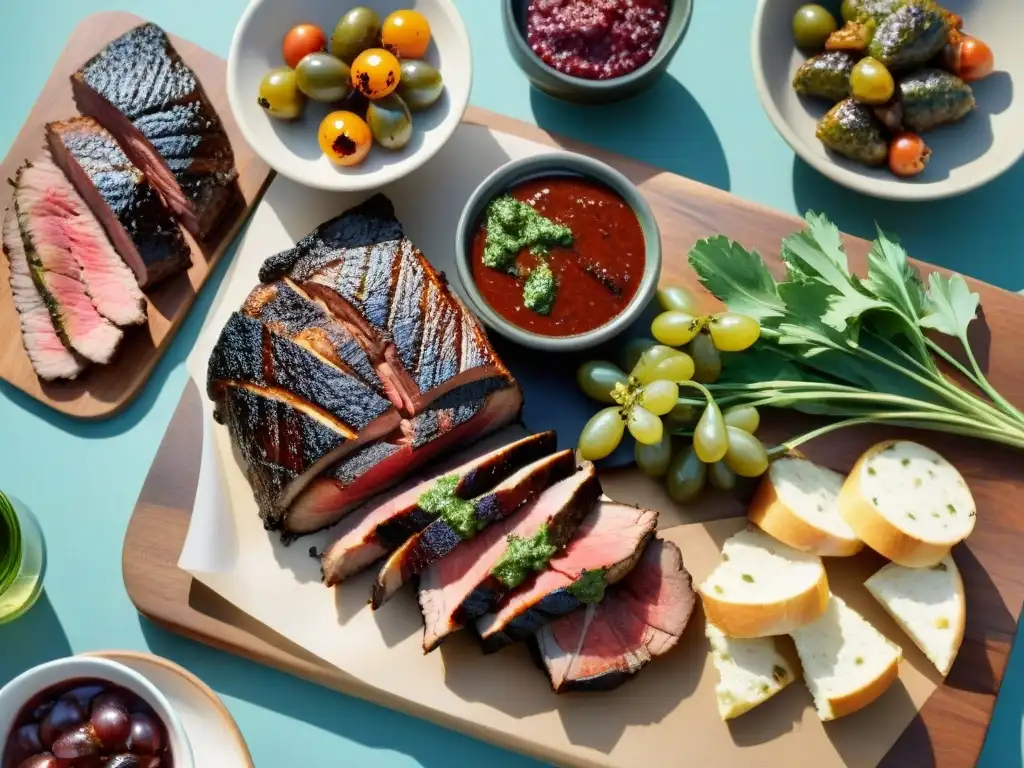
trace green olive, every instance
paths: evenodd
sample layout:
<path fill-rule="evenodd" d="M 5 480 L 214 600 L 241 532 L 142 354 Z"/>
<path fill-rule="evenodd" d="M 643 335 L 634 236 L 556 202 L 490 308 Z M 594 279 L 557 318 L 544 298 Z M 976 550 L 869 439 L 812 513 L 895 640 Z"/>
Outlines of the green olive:
<path fill-rule="evenodd" d="M 627 375 L 613 363 L 606 361 L 592 361 L 581 364 L 577 372 L 577 382 L 581 390 L 589 397 L 600 402 L 610 404 L 615 402 L 611 396 L 611 393 L 617 383 L 627 384 L 628 380 Z"/>
<path fill-rule="evenodd" d="M 678 403 L 663 418 L 667 426 L 675 427 L 692 426 L 696 423 L 700 415 L 694 406 L 684 403 Z"/>
<path fill-rule="evenodd" d="M 752 478 L 761 476 L 768 468 L 769 459 L 765 448 L 758 438 L 740 428 L 729 426 L 727 430 L 728 447 L 724 459 L 725 464 L 735 473 L 740 476 Z"/>
<path fill-rule="evenodd" d="M 723 413 L 723 417 L 727 427 L 735 427 L 751 434 L 755 434 L 760 424 L 760 418 L 759 413 L 755 407 L 744 405 L 739 405 L 726 409 Z"/>
<path fill-rule="evenodd" d="M 670 464 L 667 473 L 666 483 L 669 496 L 675 502 L 679 504 L 685 504 L 697 498 L 704 488 L 707 478 L 707 465 L 700 461 L 692 447 L 677 455 Z"/>
<path fill-rule="evenodd" d="M 409 142 L 413 133 L 413 124 L 410 112 L 404 101 L 396 93 L 383 98 L 371 101 L 367 109 L 366 120 L 377 143 L 386 149 L 397 150 L 404 148 Z"/>
<path fill-rule="evenodd" d="M 838 29 L 835 17 L 826 9 L 819 4 L 807 4 L 800 7 L 794 16 L 792 24 L 794 38 L 798 47 L 807 50 L 821 50 L 829 36 Z"/>
<path fill-rule="evenodd" d="M 681 312 L 695 316 L 700 316 L 699 302 L 695 295 L 687 288 L 680 286 L 666 286 L 657 290 L 657 300 L 661 308 L 665 311 L 672 311 Z"/>
<path fill-rule="evenodd" d="M 305 96 L 298 90 L 295 72 L 287 67 L 271 70 L 261 81 L 258 97 L 258 103 L 267 113 L 276 118 L 285 119 L 294 119 L 300 116 L 304 108 L 306 101 Z"/>
<path fill-rule="evenodd" d="M 711 384 L 716 382 L 721 374 L 722 366 L 721 356 L 709 334 L 701 333 L 689 344 L 689 354 L 693 360 L 695 367 L 694 380 L 703 384 Z"/>
<path fill-rule="evenodd" d="M 706 463 L 713 463 L 719 461 L 725 456 L 729 443 L 726 426 L 721 412 L 716 403 L 712 402 L 707 405 L 694 431 L 693 442 L 695 451 L 700 459 Z"/>
<path fill-rule="evenodd" d="M 630 339 L 624 346 L 621 353 L 622 370 L 629 372 L 633 370 L 640 359 L 644 352 L 659 344 L 654 339 L 641 337 Z"/>
<path fill-rule="evenodd" d="M 656 478 L 663 477 L 666 473 L 672 458 L 672 437 L 668 432 L 664 432 L 660 441 L 649 446 L 637 441 L 635 447 L 635 460 L 638 467 L 647 477 Z"/>
<path fill-rule="evenodd" d="M 356 7 L 347 12 L 339 21 L 332 35 L 331 53 L 350 65 L 358 55 L 367 49 L 379 46 L 380 20 L 376 11 L 367 7 Z"/>
<path fill-rule="evenodd" d="M 892 98 L 895 90 L 895 84 L 893 76 L 881 62 L 871 57 L 864 57 L 853 67 L 850 77 L 851 94 L 859 102 L 872 105 L 879 105 L 884 104 Z"/>
<path fill-rule="evenodd" d="M 442 94 L 444 86 L 441 73 L 434 67 L 424 61 L 416 60 L 403 60 L 401 64 L 399 85 L 396 92 L 403 98 L 412 111 L 420 111 L 428 108 L 434 104 Z"/>
<path fill-rule="evenodd" d="M 723 462 L 717 462 L 709 466 L 707 471 L 708 477 L 708 481 L 713 487 L 723 491 L 732 491 L 736 486 L 738 481 L 735 473 Z"/>
<path fill-rule="evenodd" d="M 296 83 L 299 90 L 311 99 L 322 102 L 338 102 L 346 98 L 351 90 L 351 71 L 348 65 L 333 55 L 322 52 L 313 52 L 301 59 L 295 70 Z"/>

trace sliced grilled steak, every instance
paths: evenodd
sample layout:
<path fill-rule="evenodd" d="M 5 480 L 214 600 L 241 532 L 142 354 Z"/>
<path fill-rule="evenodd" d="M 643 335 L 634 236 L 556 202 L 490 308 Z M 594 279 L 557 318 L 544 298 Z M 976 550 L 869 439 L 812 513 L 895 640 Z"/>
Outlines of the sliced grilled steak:
<path fill-rule="evenodd" d="M 587 463 L 576 474 L 553 485 L 511 516 L 490 526 L 479 535 L 458 545 L 450 555 L 431 565 L 421 574 L 419 600 L 424 618 L 423 651 L 431 652 L 450 634 L 460 629 L 469 621 L 493 609 L 508 592 L 521 584 L 531 573 L 545 570 L 548 562 L 570 538 L 579 524 L 593 508 L 602 492 L 594 465 Z"/>
<path fill-rule="evenodd" d="M 294 534 L 304 534 L 333 525 L 367 500 L 394 485 L 428 462 L 506 425 L 518 417 L 522 404 L 519 388 L 501 390 L 492 393 L 464 388 L 439 400 L 418 416 L 403 422 L 401 432 L 337 463 L 313 481 L 304 493 L 296 499 L 287 514 L 287 530 Z"/>
<path fill-rule="evenodd" d="M 555 451 L 557 439 L 555 432 L 544 432 L 510 442 L 502 433 L 483 441 L 469 451 L 404 483 L 382 499 L 374 500 L 367 504 L 362 515 L 352 515 L 337 540 L 321 556 L 325 585 L 333 586 L 354 575 L 399 546 L 432 522 L 436 516 L 420 508 L 420 498 L 445 478 L 451 478 L 453 496 L 462 499 L 471 499 L 482 494 L 523 466 Z"/>
<path fill-rule="evenodd" d="M 192 70 L 186 65 L 171 44 L 166 34 L 154 24 L 144 24 L 115 39 L 71 78 L 76 101 L 83 114 L 92 115 L 117 138 L 135 164 L 141 168 L 170 209 L 176 213 L 188 230 L 203 239 L 215 228 L 229 203 L 238 195 L 233 153 L 223 126 Z"/>
<path fill-rule="evenodd" d="M 497 378 L 503 387 L 515 385 L 509 373 L 494 353 L 478 324 L 416 247 L 405 237 L 389 200 L 378 194 L 361 205 L 324 224 L 290 250 L 269 259 L 260 271 L 261 281 L 272 282 L 287 276 L 313 297 L 323 302 L 338 319 L 345 323 L 372 357 L 382 378 L 401 396 L 396 404 L 410 414 L 418 413 L 432 400 L 463 385 L 487 378 Z"/>
<path fill-rule="evenodd" d="M 656 529 L 658 513 L 608 501 L 600 501 L 580 526 L 564 550 L 552 558 L 547 569 L 525 583 L 506 597 L 497 611 L 481 617 L 476 621 L 476 628 L 486 652 L 493 652 L 513 642 L 527 640 L 542 626 L 559 617 L 580 609 L 587 603 L 599 602 L 604 596 L 605 587 L 617 583 L 633 569 Z"/>
<path fill-rule="evenodd" d="M 55 201 L 45 180 L 30 164 L 19 169 L 15 181 L 14 203 L 19 227 L 29 260 L 31 274 L 52 320 L 53 327 L 64 344 L 87 360 L 101 364 L 110 363 L 123 337 L 122 331 L 97 312 L 81 278 L 81 267 L 68 249 L 56 244 L 52 231 L 55 214 Z"/>
<path fill-rule="evenodd" d="M 91 118 L 75 118 L 47 125 L 47 136 L 54 160 L 67 176 L 102 224 L 118 252 L 133 271 L 140 286 L 146 288 L 191 266 L 190 252 L 180 230 L 141 171 L 128 158 L 111 135 Z"/>
<path fill-rule="evenodd" d="M 540 628 L 535 636 L 533 648 L 539 664 L 546 669 L 555 692 L 612 690 L 629 679 L 651 660 L 666 653 L 676 645 L 689 620 L 695 601 L 691 577 L 683 565 L 681 553 L 675 544 L 656 538 L 650 543 L 632 572 L 617 585 L 610 588 L 601 602 L 562 617 Z"/>
<path fill-rule="evenodd" d="M 451 498 L 443 489 L 431 504 L 441 515 L 423 530 L 409 539 L 390 556 L 381 569 L 373 587 L 372 604 L 374 609 L 381 607 L 408 581 L 421 573 L 431 564 L 449 555 L 461 542 L 472 538 L 491 524 L 509 516 L 524 504 L 530 502 L 551 485 L 573 474 L 576 469 L 574 452 L 565 450 L 538 460 L 520 470 L 488 492 L 468 502 Z"/>
<path fill-rule="evenodd" d="M 66 347 L 58 335 L 41 293 L 32 276 L 28 255 L 21 234 L 14 209 L 10 208 L 6 211 L 3 224 L 3 249 L 9 263 L 11 287 L 14 305 L 19 315 L 23 343 L 36 374 L 44 380 L 75 379 L 86 367 L 84 359 Z"/>

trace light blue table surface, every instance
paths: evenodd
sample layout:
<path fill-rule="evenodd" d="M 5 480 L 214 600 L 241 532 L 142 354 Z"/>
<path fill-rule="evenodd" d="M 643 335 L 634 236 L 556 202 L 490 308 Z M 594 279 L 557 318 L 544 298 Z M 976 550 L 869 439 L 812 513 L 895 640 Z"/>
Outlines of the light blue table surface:
<path fill-rule="evenodd" d="M 35 512 L 43 524 L 50 556 L 43 599 L 29 615 L 0 631 L 0 685 L 35 663 L 76 652 L 111 648 L 146 649 L 178 661 L 207 681 L 223 698 L 237 720 L 259 768 L 297 768 L 302 765 L 527 767 L 537 763 L 435 726 L 346 697 L 169 634 L 140 618 L 122 589 L 121 540 L 136 498 L 186 379 L 183 363 L 207 312 L 220 275 L 206 289 L 140 398 L 119 418 L 93 425 L 65 419 L 5 387 L 0 392 L 0 487 Z M 750 72 L 748 43 L 755 0 L 697 0 L 692 26 L 667 78 L 641 99 L 609 109 L 583 110 L 553 102 L 532 91 L 507 52 L 501 30 L 498 0 L 455 0 L 469 27 L 476 57 L 473 103 L 638 158 L 785 212 L 826 211 L 848 232 L 870 236 L 874 221 L 901 234 L 915 256 L 1014 290 L 1024 289 L 1024 224 L 1019 197 L 1024 191 L 1024 164 L 978 192 L 956 200 L 924 205 L 902 205 L 867 199 L 835 185 L 795 158 L 762 113 Z M 0 0 L 0 152 L 8 149 L 75 24 L 87 14 L 120 6 L 224 56 L 245 0 Z M 1003 768 L 1020 764 L 1024 656 L 1015 649 L 980 765 Z"/>

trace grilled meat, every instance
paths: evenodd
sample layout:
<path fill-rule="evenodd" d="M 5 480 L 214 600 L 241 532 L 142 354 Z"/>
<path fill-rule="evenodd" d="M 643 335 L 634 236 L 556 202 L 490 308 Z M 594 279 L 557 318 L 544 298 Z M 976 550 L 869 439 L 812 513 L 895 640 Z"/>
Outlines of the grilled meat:
<path fill-rule="evenodd" d="M 425 624 L 423 647 L 425 652 L 433 651 L 449 634 L 462 628 L 467 622 L 494 608 L 508 592 L 528 577 L 531 571 L 543 571 L 548 562 L 569 539 L 579 524 L 593 508 L 601 494 L 601 487 L 594 466 L 588 463 L 574 475 L 553 485 L 510 517 L 496 522 L 476 537 L 458 545 L 450 555 L 429 566 L 421 575 L 419 597 Z M 521 552 L 518 548 L 533 548 L 531 552 Z"/>
<path fill-rule="evenodd" d="M 557 618 L 582 608 L 586 603 L 603 599 L 605 587 L 617 583 L 632 570 L 656 530 L 658 513 L 608 501 L 600 501 L 581 525 L 564 550 L 552 558 L 547 569 L 508 595 L 496 612 L 480 617 L 475 625 L 486 652 L 493 652 L 510 643 L 529 639 L 542 626 Z"/>
<path fill-rule="evenodd" d="M 218 116 L 192 70 L 184 63 L 162 29 L 152 24 L 144 24 L 115 39 L 71 78 L 76 101 L 83 114 L 92 115 L 117 138 L 135 164 L 143 170 L 164 201 L 190 232 L 203 240 L 215 229 L 226 209 L 238 198 L 237 177 L 232 148 Z"/>
<path fill-rule="evenodd" d="M 118 252 L 134 272 L 140 287 L 145 288 L 191 266 L 190 253 L 180 230 L 162 205 L 159 198 L 142 173 L 128 158 L 111 135 L 90 117 L 47 124 L 47 136 L 54 160 L 71 181 L 100 221 Z"/>
<path fill-rule="evenodd" d="M 576 469 L 574 453 L 569 449 L 542 458 L 520 470 L 488 492 L 470 501 L 460 504 L 458 520 L 439 517 L 419 533 L 414 535 L 393 553 L 384 564 L 373 586 L 372 604 L 374 609 L 381 607 L 408 581 L 421 573 L 431 564 L 449 555 L 463 541 L 471 538 L 491 524 L 512 514 L 522 505 L 531 501 L 553 484 L 573 474 Z"/>
<path fill-rule="evenodd" d="M 681 553 L 675 544 L 657 538 L 652 541 L 631 573 L 616 586 L 609 588 L 602 601 L 560 618 L 540 628 L 534 639 L 533 649 L 539 664 L 546 669 L 555 692 L 612 690 L 629 679 L 651 660 L 665 654 L 676 645 L 689 620 L 695 601 L 691 577 L 683 565 Z"/>
<path fill-rule="evenodd" d="M 431 523 L 436 517 L 419 506 L 420 497 L 434 487 L 441 477 L 454 476 L 458 479 L 452 491 L 454 497 L 468 500 L 485 492 L 523 466 L 553 452 L 557 445 L 555 432 L 544 432 L 511 442 L 506 434 L 500 433 L 480 443 L 469 451 L 404 483 L 383 498 L 373 500 L 363 508 L 364 514 L 353 514 L 340 536 L 321 556 L 325 585 L 333 586 L 352 576 L 397 547 Z"/>
<path fill-rule="evenodd" d="M 38 287 L 33 279 L 28 255 L 23 241 L 14 208 L 6 210 L 3 225 L 3 249 L 9 263 L 11 287 L 14 305 L 19 315 L 23 343 L 36 374 L 44 380 L 75 379 L 86 367 L 84 359 L 66 347 L 55 329 L 53 321 Z"/>

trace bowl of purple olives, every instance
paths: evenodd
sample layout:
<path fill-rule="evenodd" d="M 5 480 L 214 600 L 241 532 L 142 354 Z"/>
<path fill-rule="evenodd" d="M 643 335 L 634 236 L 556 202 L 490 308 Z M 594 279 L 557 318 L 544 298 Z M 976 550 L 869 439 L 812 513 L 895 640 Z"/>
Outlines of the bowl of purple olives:
<path fill-rule="evenodd" d="M 44 664 L 27 671 L 0 689 L 0 736 L 4 737 L 0 768 L 195 768 L 192 750 L 180 720 L 163 694 L 143 676 L 122 664 L 96 657 L 69 657 Z"/>

